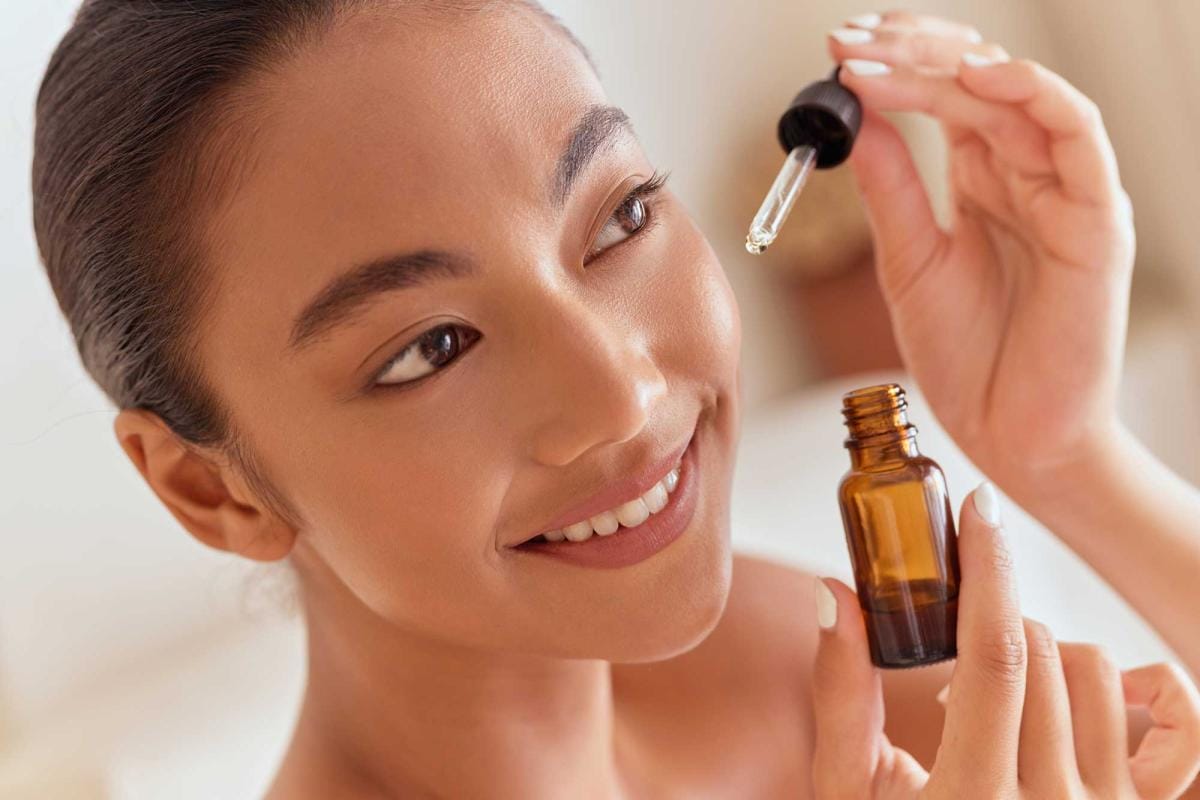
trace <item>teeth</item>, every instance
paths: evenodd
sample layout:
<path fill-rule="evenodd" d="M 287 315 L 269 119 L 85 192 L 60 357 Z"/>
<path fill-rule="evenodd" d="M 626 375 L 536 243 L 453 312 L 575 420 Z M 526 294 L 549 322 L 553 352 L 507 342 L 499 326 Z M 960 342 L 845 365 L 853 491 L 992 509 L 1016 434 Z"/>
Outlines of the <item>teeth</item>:
<path fill-rule="evenodd" d="M 669 494 L 677 488 L 680 475 L 680 467 L 677 466 L 642 496 L 622 504 L 615 508 L 561 529 L 544 533 L 543 536 L 546 540 L 554 542 L 566 540 L 573 542 L 581 542 L 590 538 L 593 533 L 602 536 L 608 536 L 618 531 L 621 526 L 628 528 L 635 527 L 645 522 L 649 517 L 665 508 L 669 500 Z"/>
<path fill-rule="evenodd" d="M 589 521 L 583 521 L 566 527 L 563 531 L 564 537 L 574 542 L 582 541 L 590 537 L 593 531 L 592 526 Z"/>
<path fill-rule="evenodd" d="M 591 526 L 597 534 L 603 536 L 615 533 L 619 526 L 619 521 L 616 515 L 611 511 L 607 511 L 593 517 L 589 521 Z"/>
<path fill-rule="evenodd" d="M 648 492 L 642 498 L 650 514 L 656 513 L 666 506 L 669 498 L 667 489 L 661 482 L 657 484 Z"/>
<path fill-rule="evenodd" d="M 633 527 L 642 523 L 651 515 L 646 503 L 640 497 L 619 506 L 616 510 L 616 516 L 619 522 L 626 527 Z"/>

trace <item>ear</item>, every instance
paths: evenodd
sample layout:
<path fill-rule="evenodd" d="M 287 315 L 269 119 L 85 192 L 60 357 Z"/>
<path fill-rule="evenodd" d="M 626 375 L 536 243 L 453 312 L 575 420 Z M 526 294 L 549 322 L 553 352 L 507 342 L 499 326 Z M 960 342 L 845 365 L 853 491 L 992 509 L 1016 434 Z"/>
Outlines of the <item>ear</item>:
<path fill-rule="evenodd" d="M 214 548 L 238 553 L 253 560 L 272 561 L 282 559 L 290 552 L 295 540 L 295 531 L 259 500 L 235 471 L 206 457 L 195 448 L 186 446 L 157 415 L 143 409 L 122 409 L 114 420 L 114 431 L 122 448 L 154 492 L 175 518 L 200 542 Z"/>

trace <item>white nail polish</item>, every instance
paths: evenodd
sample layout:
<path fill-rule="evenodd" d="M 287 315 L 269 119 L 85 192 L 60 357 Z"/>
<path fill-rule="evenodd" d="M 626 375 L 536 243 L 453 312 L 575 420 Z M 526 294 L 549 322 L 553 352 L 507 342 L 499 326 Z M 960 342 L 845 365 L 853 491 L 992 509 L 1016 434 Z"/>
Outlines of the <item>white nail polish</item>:
<path fill-rule="evenodd" d="M 846 59 L 842 63 L 852 74 L 862 76 L 874 76 L 887 74 L 891 72 L 891 67 L 885 63 L 876 61 L 860 59 Z"/>
<path fill-rule="evenodd" d="M 818 625 L 824 629 L 830 629 L 836 624 L 837 616 L 837 604 L 836 599 L 830 590 L 820 578 L 814 578 L 815 586 L 814 590 Z"/>
<path fill-rule="evenodd" d="M 853 45 L 869 43 L 874 38 L 872 33 L 868 30 L 856 28 L 840 28 L 830 31 L 830 35 L 840 43 L 846 45 Z"/>
<path fill-rule="evenodd" d="M 936 695 L 936 699 L 940 704 L 945 705 L 947 704 L 948 700 L 950 685 L 946 684 Z"/>
<path fill-rule="evenodd" d="M 973 493 L 973 500 L 977 513 L 992 527 L 999 527 L 1001 523 L 1001 514 L 999 498 L 992 483 L 984 480 Z"/>
<path fill-rule="evenodd" d="M 1002 59 L 967 51 L 962 54 L 961 59 L 966 66 L 977 67 L 984 67 L 999 63 Z"/>
<path fill-rule="evenodd" d="M 862 28 L 875 28 L 881 24 L 882 18 L 880 14 L 876 13 L 866 13 L 849 17 L 846 22 Z"/>
<path fill-rule="evenodd" d="M 978 44 L 982 43 L 983 39 L 982 35 L 977 31 L 973 30 L 968 33 L 967 40 L 974 44 Z"/>

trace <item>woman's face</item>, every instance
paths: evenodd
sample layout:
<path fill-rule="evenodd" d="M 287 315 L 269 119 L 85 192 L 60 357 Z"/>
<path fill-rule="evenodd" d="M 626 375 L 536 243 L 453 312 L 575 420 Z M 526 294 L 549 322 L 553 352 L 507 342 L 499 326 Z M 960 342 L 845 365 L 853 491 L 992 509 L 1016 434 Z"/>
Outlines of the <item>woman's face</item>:
<path fill-rule="evenodd" d="M 730 576 L 729 493 L 737 433 L 739 321 L 733 296 L 712 250 L 669 190 L 628 198 L 655 170 L 607 99 L 587 63 L 565 37 L 527 11 L 509 13 L 425 19 L 409 14 L 355 16 L 255 86 L 252 136 L 246 138 L 250 167 L 208 228 L 219 291 L 204 323 L 200 358 L 266 472 L 306 520 L 293 543 L 302 574 L 318 567 L 332 585 L 400 629 L 469 646 L 621 661 L 660 659 L 693 645 L 713 627 L 724 605 Z M 619 568 L 582 565 L 515 546 L 622 481 L 651 472 L 690 442 L 697 503 L 682 535 L 648 558 Z"/>

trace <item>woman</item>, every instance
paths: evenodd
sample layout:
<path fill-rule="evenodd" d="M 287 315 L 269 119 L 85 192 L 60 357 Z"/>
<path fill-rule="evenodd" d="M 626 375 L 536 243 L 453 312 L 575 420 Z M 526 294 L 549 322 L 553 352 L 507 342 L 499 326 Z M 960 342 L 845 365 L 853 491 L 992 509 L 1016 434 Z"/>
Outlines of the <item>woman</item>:
<path fill-rule="evenodd" d="M 260 561 L 290 560 L 300 580 L 308 634 L 308 681 L 299 722 L 267 797 L 622 797 L 943 796 L 1176 796 L 1197 772 L 1200 705 L 1184 673 L 1163 664 L 1121 674 L 1096 646 L 1057 644 L 1043 626 L 1021 619 L 990 485 L 962 507 L 960 657 L 952 664 L 884 677 L 870 667 L 853 596 L 846 586 L 730 553 L 727 506 L 737 438 L 739 315 L 715 255 L 640 149 L 623 112 L 609 105 L 581 46 L 551 17 L 531 3 L 356 0 L 89 0 L 53 56 L 38 99 L 34 170 L 35 223 L 43 258 L 88 370 L 121 408 L 114 425 L 121 446 L 171 513 L 202 543 Z M 979 64 L 1005 54 L 959 23 L 895 12 L 859 18 L 828 45 L 868 112 L 851 162 L 869 208 L 881 275 L 906 361 L 941 420 L 978 465 L 1082 554 L 1140 610 L 1194 671 L 1200 669 L 1200 588 L 1185 579 L 1200 567 L 1196 495 L 1132 442 L 1113 412 L 1134 245 L 1130 211 L 1096 107 L 1060 78 L 1031 61 Z M 903 143 L 876 111 L 924 110 L 944 122 L 952 144 L 956 220 L 952 233 L 938 230 Z M 1154 725 L 1135 758 L 1127 759 L 1125 704 L 1150 705 Z M 945 724 L 933 697 L 952 675 Z"/>

